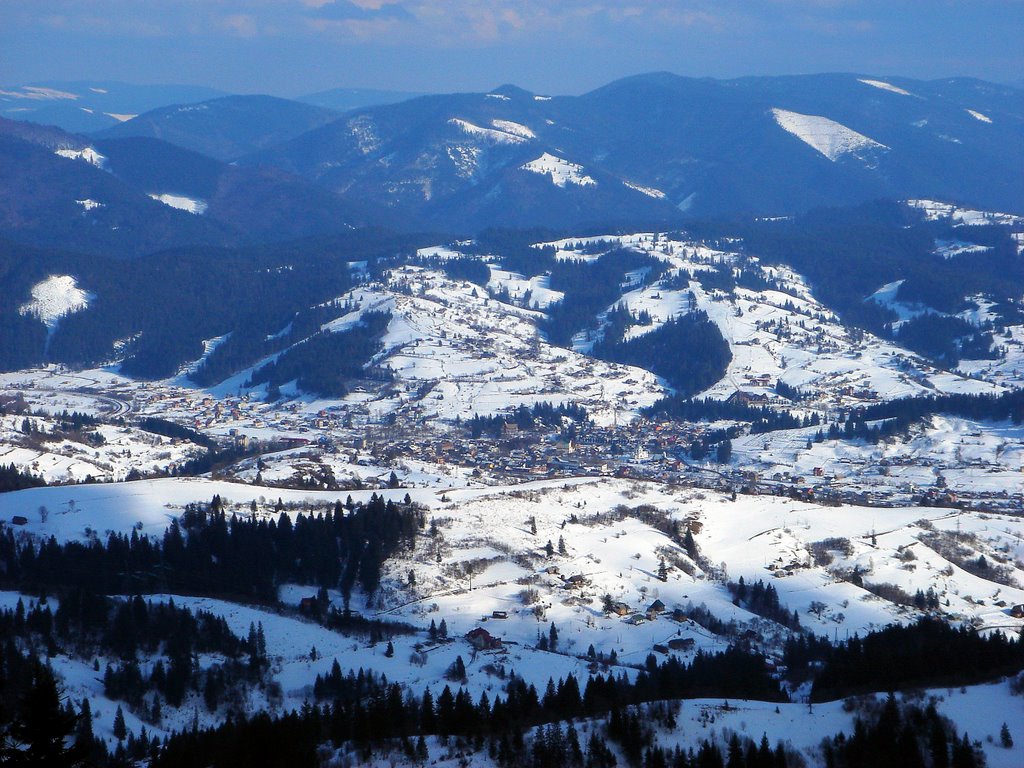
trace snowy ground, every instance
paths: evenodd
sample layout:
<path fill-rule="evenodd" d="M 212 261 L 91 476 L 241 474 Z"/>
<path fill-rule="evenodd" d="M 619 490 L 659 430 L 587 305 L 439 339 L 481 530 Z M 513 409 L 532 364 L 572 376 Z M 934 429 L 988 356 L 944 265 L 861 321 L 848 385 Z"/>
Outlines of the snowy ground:
<path fill-rule="evenodd" d="M 328 330 L 342 330 L 357 322 L 364 311 L 391 311 L 392 319 L 382 340 L 384 349 L 371 363 L 392 370 L 402 389 L 388 398 L 348 398 L 354 409 L 376 417 L 398 410 L 408 419 L 452 419 L 505 412 L 516 407 L 541 402 L 582 404 L 596 421 L 609 424 L 621 410 L 627 419 L 665 394 L 667 390 L 647 371 L 603 362 L 545 343 L 536 329 L 539 313 L 489 298 L 483 290 L 469 283 L 449 280 L 436 271 L 405 267 L 394 270 L 389 285 L 369 284 L 340 297 L 358 309 L 324 327 Z M 496 286 L 506 285 L 517 293 L 532 287 L 538 302 L 552 299 L 542 278 L 517 283 L 517 276 L 498 270 L 493 278 Z"/>
<path fill-rule="evenodd" d="M 721 578 L 772 581 L 784 603 L 798 610 L 804 624 L 820 632 L 859 632 L 918 615 L 842 580 L 844 571 L 861 570 L 865 582 L 894 583 L 910 593 L 935 589 L 949 618 L 982 626 L 1020 628 L 1006 606 L 1024 602 L 1024 522 L 1021 517 L 920 507 L 880 508 L 807 504 L 783 497 L 739 495 L 735 501 L 715 492 L 622 480 L 580 479 L 567 481 L 541 481 L 513 486 L 452 488 L 442 493 L 425 489 L 374 491 L 388 498 L 403 499 L 407 493 L 437 521 L 438 537 L 423 537 L 415 552 L 400 554 L 386 564 L 389 577 L 366 610 L 425 626 L 433 614 L 446 617 L 454 634 L 463 634 L 496 610 L 507 610 L 511 619 L 496 622 L 503 637 L 527 644 L 551 621 L 563 628 L 567 648 L 581 654 L 592 641 L 599 650 L 642 659 L 653 644 L 693 630 L 698 643 L 722 644 L 692 627 L 661 617 L 636 627 L 602 614 L 601 599 L 606 593 L 641 612 L 656 598 L 670 609 L 705 602 L 720 618 L 751 622 L 755 618 L 732 604 Z M 129 483 L 33 489 L 0 495 L 0 520 L 21 513 L 30 519 L 21 532 L 64 540 L 85 538 L 86 532 L 131 531 L 156 535 L 191 501 L 208 501 L 218 493 L 236 514 L 248 514 L 250 501 L 257 500 L 258 515 L 272 515 L 276 500 L 322 509 L 349 494 L 357 501 L 368 498 L 372 491 L 336 493 L 276 490 L 203 479 L 170 479 Z M 690 529 L 711 568 L 693 563 L 675 541 L 622 509 L 650 508 Z M 1003 570 L 1002 583 L 966 571 L 957 564 L 981 557 Z M 833 552 L 827 563 L 813 557 L 811 544 L 828 539 L 848 539 L 845 552 Z M 967 549 L 960 560 L 948 560 L 936 551 L 938 537 Z M 666 582 L 656 578 L 662 558 L 670 565 Z M 574 575 L 584 575 L 586 584 L 572 588 L 565 580 Z M 827 606 L 817 617 L 808 612 L 813 600 Z M 36 512 L 41 505 L 51 510 L 45 523 Z M 416 587 L 408 587 L 408 571 L 416 573 Z M 521 594 L 528 586 L 537 593 L 527 601 Z M 548 540 L 556 550 L 550 557 L 544 551 Z"/>
<path fill-rule="evenodd" d="M 758 742 L 764 733 L 772 746 L 782 740 L 787 749 L 800 753 L 810 768 L 825 765 L 820 742 L 839 733 L 852 734 L 860 708 L 850 709 L 841 701 L 817 704 L 810 708 L 801 703 L 783 704 L 745 700 L 697 699 L 677 702 L 676 726 L 671 729 L 655 725 L 656 742 L 661 746 L 697 750 L 705 740 L 716 742 L 723 750 L 733 734 Z M 1013 726 L 1024 718 L 1024 698 L 1012 693 L 1007 682 L 956 689 L 935 689 L 899 695 L 898 700 L 923 706 L 933 702 L 939 713 L 951 719 L 974 741 L 980 742 L 989 768 L 1018 768 L 1024 760 L 1024 748 L 1015 734 L 1021 729 Z M 431 738 L 427 743 L 432 765 L 451 768 L 464 764 L 454 748 Z M 600 721 L 582 720 L 574 724 L 579 741 L 585 745 L 594 729 L 602 728 Z M 396 754 L 378 758 L 367 764 L 374 767 L 414 765 Z M 1017 743 L 1009 749 L 1000 746 L 999 729 L 1007 721 Z M 471 756 L 474 765 L 490 767 L 496 765 L 484 751 Z M 884 696 L 877 695 L 858 704 L 862 708 L 872 701 L 881 702 Z M 609 744 L 621 763 L 625 759 L 615 744 Z"/>
<path fill-rule="evenodd" d="M 463 657 L 473 698 L 486 691 L 492 699 L 502 691 L 502 676 L 512 671 L 541 688 L 552 678 L 588 675 L 587 648 L 606 655 L 615 650 L 620 664 L 641 664 L 655 644 L 691 637 L 695 650 L 722 650 L 730 641 L 671 611 L 703 604 L 722 619 L 756 631 L 765 650 L 774 655 L 788 632 L 734 605 L 721 579 L 766 580 L 807 629 L 837 639 L 921 615 L 915 609 L 896 605 L 844 580 L 842 574 L 858 567 L 866 584 L 895 584 L 910 594 L 931 588 L 939 595 L 941 613 L 951 620 L 1015 633 L 1023 623 L 1010 617 L 1007 606 L 1024 601 L 1024 523 L 1021 518 L 921 508 L 824 507 L 781 498 L 740 496 L 734 501 L 717 493 L 630 481 L 593 479 L 452 490 L 445 494 L 410 492 L 437 524 L 438 536 L 422 535 L 415 549 L 388 561 L 381 590 L 370 600 L 355 594 L 352 606 L 365 615 L 411 623 L 422 631 L 393 637 L 394 657 L 385 656 L 385 643 L 345 636 L 290 613 L 205 598 L 174 596 L 176 604 L 223 615 L 234 633 L 245 636 L 251 623 L 263 623 L 273 679 L 282 687 L 283 700 L 273 702 L 259 686 L 247 691 L 249 706 L 289 709 L 311 699 L 313 679 L 338 660 L 344 671 L 372 668 L 418 692 L 429 686 L 437 695 L 456 656 Z M 40 489 L 0 495 L 0 518 L 46 503 L 54 512 L 45 524 L 34 517 L 22 530 L 35 535 L 79 538 L 87 524 L 95 530 L 127 530 L 141 523 L 142 533 L 156 534 L 188 501 L 207 500 L 218 492 L 242 515 L 254 489 L 224 482 L 166 480 L 97 486 Z M 733 730 L 754 737 L 784 738 L 811 758 L 820 738 L 850 727 L 850 717 L 838 703 L 807 706 L 732 701 L 730 711 L 719 701 L 684 701 L 676 731 L 660 735 L 663 744 L 689 744 Z M 941 708 L 984 745 L 994 766 L 1016 765 L 1017 754 L 996 747 L 999 723 L 1023 705 L 1001 684 L 939 692 Z M 92 660 L 59 655 L 52 661 L 73 699 L 92 698 L 96 733 L 109 739 L 115 704 L 105 700 Z M 963 571 L 926 543 L 942 532 L 995 562 L 1007 561 L 1012 587 Z M 621 508 L 656 510 L 690 528 L 708 566 L 693 564 L 676 542 Z M 165 706 L 162 729 L 185 728 L 199 709 L 201 722 L 216 722 L 222 713 L 208 714 L 195 696 L 177 710 Z M 643 622 L 604 613 L 601 606 L 605 593 L 639 613 L 658 598 L 668 610 Z M 462 635 L 479 625 L 504 641 L 500 650 L 474 652 Z M 327 506 L 331 494 L 280 492 L 283 501 Z M 286 607 L 315 592 L 313 586 L 284 585 L 279 596 Z M 535 649 L 538 636 L 547 636 L 553 623 L 560 637 L 556 653 Z M 445 619 L 450 640 L 432 643 L 424 628 Z M 826 564 L 812 545 L 827 539 L 839 541 Z M 0 605 L 12 608 L 18 596 L 3 592 Z M 657 576 L 662 557 L 670 564 L 665 582 Z M 127 711 L 128 727 L 137 731 L 143 722 Z M 569 577 L 584 576 L 582 586 L 570 587 Z M 416 587 L 408 586 L 408 571 L 415 572 Z M 550 557 L 543 549 L 550 540 L 555 551 Z M 267 503 L 258 514 L 274 514 Z"/>

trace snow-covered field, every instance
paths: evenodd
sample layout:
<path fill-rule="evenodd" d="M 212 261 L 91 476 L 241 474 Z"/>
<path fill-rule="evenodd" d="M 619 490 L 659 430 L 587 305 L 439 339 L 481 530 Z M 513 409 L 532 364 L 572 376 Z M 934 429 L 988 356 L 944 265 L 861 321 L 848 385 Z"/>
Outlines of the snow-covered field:
<path fill-rule="evenodd" d="M 804 624 L 818 631 L 861 632 L 916 615 L 836 576 L 858 568 L 865 582 L 893 583 L 908 591 L 935 589 L 949 618 L 982 626 L 1020 628 L 1004 606 L 1024 602 L 1024 520 L 1015 516 L 918 507 L 892 508 L 817 505 L 783 497 L 739 495 L 735 500 L 715 492 L 632 481 L 591 478 L 504 486 L 450 488 L 441 493 L 427 489 L 333 492 L 293 491 L 194 478 L 32 489 L 0 495 L 0 520 L 20 514 L 30 519 L 19 531 L 66 541 L 112 531 L 157 534 L 191 502 L 207 502 L 218 494 L 235 514 L 248 515 L 250 502 L 257 500 L 257 514 L 273 516 L 276 500 L 320 510 L 349 495 L 359 502 L 374 492 L 400 501 L 407 493 L 436 519 L 439 536 L 388 562 L 384 586 L 367 610 L 420 624 L 439 610 L 454 632 L 465 633 L 494 610 L 507 610 L 512 619 L 499 622 L 503 636 L 526 644 L 541 623 L 553 621 L 565 630 L 567 648 L 579 645 L 578 634 L 608 653 L 614 647 L 622 658 L 646 654 L 652 644 L 687 631 L 687 626 L 663 617 L 636 627 L 602 614 L 600 598 L 607 593 L 642 612 L 653 599 L 661 599 L 669 609 L 704 602 L 721 618 L 751 621 L 753 617 L 732 604 L 721 578 L 772 581 L 784 603 L 798 610 Z M 692 561 L 677 542 L 627 511 L 638 508 L 658 511 L 658 517 L 688 526 L 711 570 Z M 1004 571 L 1001 584 L 966 571 L 932 548 L 950 536 L 965 549 L 964 562 L 982 556 Z M 848 551 L 820 564 L 811 553 L 813 542 L 845 538 Z M 819 617 L 807 613 L 813 600 L 828 606 Z M 670 564 L 668 580 L 656 578 L 662 558 Z M 565 580 L 580 573 L 588 583 L 570 587 Z M 538 599 L 525 603 L 520 594 L 529 585 Z M 408 587 L 408 571 L 416 571 L 416 587 Z M 36 512 L 43 505 L 51 512 L 44 522 Z M 550 557 L 544 550 L 549 540 L 556 549 Z M 545 605 L 540 619 L 533 606 Z"/>
<path fill-rule="evenodd" d="M 344 671 L 372 668 L 418 693 L 429 686 L 437 696 L 456 657 L 464 658 L 470 695 L 502 693 L 502 675 L 512 671 L 542 689 L 549 678 L 588 675 L 587 649 L 616 654 L 621 665 L 641 664 L 656 644 L 689 637 L 694 645 L 679 655 L 725 649 L 730 639 L 711 633 L 686 616 L 693 606 L 705 605 L 716 617 L 756 631 L 768 655 L 776 655 L 789 632 L 734 605 L 722 579 L 769 582 L 810 632 L 838 639 L 921 615 L 915 608 L 894 604 L 853 583 L 843 575 L 857 570 L 866 585 L 895 585 L 908 594 L 935 589 L 942 614 L 952 621 L 1016 633 L 1024 622 L 1010 617 L 1007 606 L 1024 601 L 1024 523 L 1020 517 L 922 508 L 828 507 L 771 497 L 738 496 L 632 481 L 583 479 L 500 487 L 451 489 L 444 494 L 410 491 L 436 525 L 437 535 L 423 533 L 416 548 L 387 562 L 380 591 L 370 599 L 354 594 L 352 607 L 368 616 L 411 623 L 422 631 L 393 637 L 394 656 L 385 655 L 385 641 L 371 642 L 326 629 L 293 613 L 199 597 L 173 596 L 175 604 L 223 616 L 233 632 L 244 637 L 252 623 L 264 626 L 272 679 L 280 684 L 283 700 L 270 700 L 262 687 L 248 690 L 248 706 L 287 710 L 311 699 L 314 676 L 328 672 L 336 658 Z M 245 514 L 255 489 L 242 485 L 197 479 L 40 489 L 0 495 L 0 518 L 45 504 L 53 510 L 45 524 L 34 515 L 22 530 L 37 536 L 81 537 L 86 525 L 97 531 L 132 529 L 154 535 L 187 503 L 222 495 L 236 514 Z M 823 737 L 850 728 L 851 716 L 840 704 L 776 704 L 696 700 L 682 703 L 677 728 L 658 736 L 662 744 L 690 744 L 734 730 L 747 736 L 786 740 L 815 764 L 814 749 Z M 1018 755 L 998 747 L 998 725 L 1023 707 L 1001 683 L 955 691 L 934 691 L 941 710 L 983 743 L 993 766 L 1011 766 Z M 106 700 L 91 660 L 58 655 L 52 661 L 73 699 L 92 698 L 96 733 L 109 739 L 115 704 Z M 1006 560 L 1014 587 L 971 574 L 939 553 L 939 540 L 960 544 L 996 563 Z M 198 708 L 202 722 L 216 722 L 222 714 L 206 712 L 195 693 L 177 710 L 166 706 L 160 732 L 188 726 Z M 697 564 L 672 538 L 639 518 L 647 514 L 691 530 L 703 558 Z M 462 635 L 479 626 L 502 640 L 501 649 L 474 652 Z M 322 507 L 333 503 L 333 493 L 273 492 L 285 501 Z M 284 606 L 294 606 L 315 588 L 284 584 L 279 595 Z M 630 606 L 625 618 L 602 611 L 604 594 Z M 559 635 L 556 653 L 535 648 L 539 636 L 547 636 L 553 623 Z M 450 640 L 431 642 L 424 628 L 445 619 Z M 656 599 L 665 604 L 664 613 L 643 614 Z M 0 605 L 12 607 L 19 597 L 3 592 Z M 137 731 L 143 723 L 126 711 L 128 727 Z M 668 564 L 665 581 L 658 578 L 662 560 Z M 166 601 L 172 596 L 152 595 L 147 600 Z M 257 514 L 274 515 L 268 503 Z"/>

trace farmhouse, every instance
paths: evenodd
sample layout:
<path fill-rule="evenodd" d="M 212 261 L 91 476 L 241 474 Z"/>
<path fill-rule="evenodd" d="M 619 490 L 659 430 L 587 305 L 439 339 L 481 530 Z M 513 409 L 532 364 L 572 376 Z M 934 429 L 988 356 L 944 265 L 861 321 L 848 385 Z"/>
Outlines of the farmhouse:
<path fill-rule="evenodd" d="M 628 604 L 621 602 L 613 602 L 611 605 L 611 612 L 619 616 L 626 616 L 632 611 Z"/>
<path fill-rule="evenodd" d="M 465 637 L 470 644 L 477 650 L 497 649 L 502 647 L 502 643 L 500 639 L 493 636 L 486 630 L 478 626 L 466 633 Z"/>

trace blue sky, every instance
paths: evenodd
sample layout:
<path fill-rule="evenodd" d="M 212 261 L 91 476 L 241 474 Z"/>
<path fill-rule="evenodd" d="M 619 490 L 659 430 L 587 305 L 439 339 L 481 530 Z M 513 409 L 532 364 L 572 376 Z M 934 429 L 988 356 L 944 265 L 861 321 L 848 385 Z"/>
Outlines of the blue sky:
<path fill-rule="evenodd" d="M 839 71 L 930 78 L 964 75 L 1004 82 L 1024 80 L 1024 0 L 546 0 L 63 0 L 0 0 L 0 83 L 10 85 L 43 80 L 99 79 L 208 85 L 230 91 L 296 96 L 333 87 L 355 87 L 418 91 L 477 91 L 509 82 L 544 93 L 579 93 L 626 75 L 665 69 L 682 75 L 723 77 Z"/>

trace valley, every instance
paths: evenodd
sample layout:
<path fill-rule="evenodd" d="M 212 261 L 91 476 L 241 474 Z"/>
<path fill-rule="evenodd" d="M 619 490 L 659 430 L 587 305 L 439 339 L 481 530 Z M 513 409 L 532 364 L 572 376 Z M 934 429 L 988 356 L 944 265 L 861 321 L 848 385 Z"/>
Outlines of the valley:
<path fill-rule="evenodd" d="M 627 78 L 578 96 L 544 96 L 509 85 L 487 92 L 430 95 L 337 89 L 294 100 L 166 86 L 164 91 L 30 85 L 0 91 L 0 109 L 34 100 L 26 120 L 0 123 L 0 454 L 0 763 L 15 740 L 30 690 L 45 699 L 58 742 L 99 765 L 566 766 L 853 768 L 895 753 L 905 766 L 1020 766 L 1024 737 L 1024 220 L 1020 181 L 1021 91 L 1006 85 L 857 75 L 696 79 L 661 73 Z"/>

